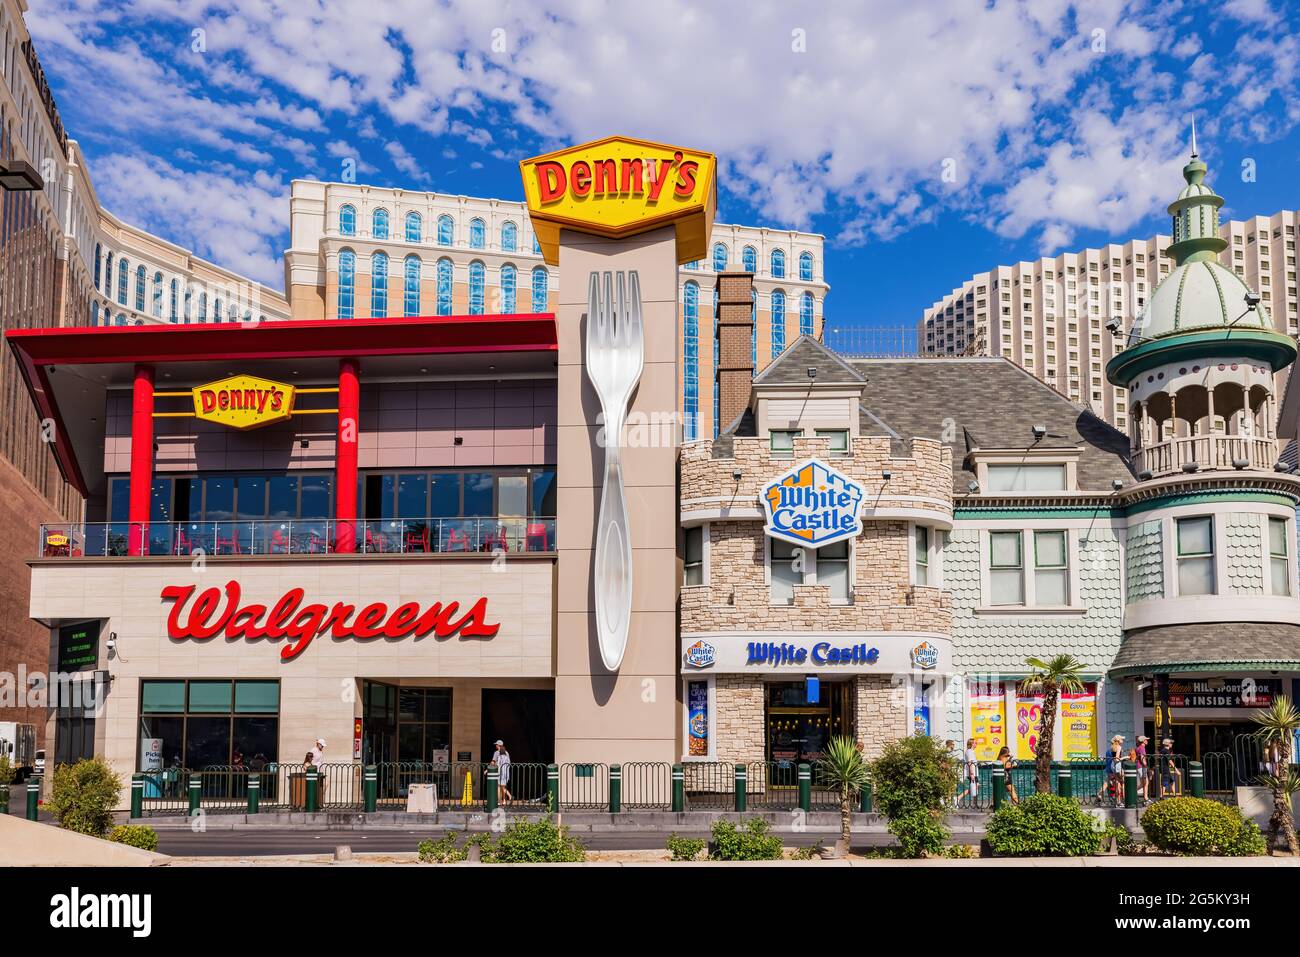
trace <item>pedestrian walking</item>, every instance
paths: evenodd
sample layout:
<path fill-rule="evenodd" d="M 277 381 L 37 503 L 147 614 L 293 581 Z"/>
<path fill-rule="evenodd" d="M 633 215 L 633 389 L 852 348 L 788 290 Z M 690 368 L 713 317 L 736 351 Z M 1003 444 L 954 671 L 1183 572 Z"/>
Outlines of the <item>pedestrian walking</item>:
<path fill-rule="evenodd" d="M 975 738 L 969 738 L 966 743 L 966 747 L 962 756 L 963 764 L 961 769 L 964 786 L 958 797 L 958 804 L 964 796 L 970 795 L 972 805 L 978 805 L 979 791 L 979 766 L 975 749 Z"/>
<path fill-rule="evenodd" d="M 1147 748 L 1149 737 L 1140 734 L 1137 738 L 1137 743 L 1134 756 L 1137 769 L 1139 799 L 1144 805 L 1150 801 L 1149 790 L 1149 764 Z"/>
<path fill-rule="evenodd" d="M 1003 745 L 997 757 L 1005 771 L 1005 779 L 1007 795 L 1014 806 L 1019 803 L 1018 795 L 1013 780 L 1013 773 L 1016 762 L 1012 757 L 1009 747 Z"/>
<path fill-rule="evenodd" d="M 498 803 L 513 800 L 513 796 L 508 788 L 511 770 L 511 761 L 510 756 L 502 740 L 498 739 L 494 743 L 495 751 L 491 759 L 490 763 L 496 766 L 498 773 Z"/>
<path fill-rule="evenodd" d="M 1173 740 L 1169 738 L 1163 738 L 1159 752 L 1160 774 L 1160 797 L 1175 796 L 1182 792 L 1182 774 L 1177 765 Z"/>
<path fill-rule="evenodd" d="M 1110 741 L 1110 745 L 1105 756 L 1105 778 L 1102 786 L 1097 795 L 1099 801 L 1106 799 L 1116 806 L 1122 804 L 1122 779 L 1123 745 L 1125 737 L 1119 734 L 1115 734 Z"/>
<path fill-rule="evenodd" d="M 310 753 L 312 758 L 311 764 L 315 766 L 317 770 L 318 793 L 321 806 L 325 804 L 326 783 L 326 777 L 324 769 L 326 743 L 323 738 L 318 738 Z"/>

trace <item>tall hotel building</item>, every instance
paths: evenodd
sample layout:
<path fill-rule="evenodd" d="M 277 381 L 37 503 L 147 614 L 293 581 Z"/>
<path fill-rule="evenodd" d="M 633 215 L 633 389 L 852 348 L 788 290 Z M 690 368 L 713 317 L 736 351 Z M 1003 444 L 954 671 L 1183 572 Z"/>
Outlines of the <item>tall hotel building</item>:
<path fill-rule="evenodd" d="M 927 354 L 1005 356 L 1120 429 L 1127 430 L 1129 419 L 1124 390 L 1106 383 L 1104 365 L 1121 349 L 1122 342 L 1106 326 L 1117 317 L 1126 336 L 1158 282 L 1170 273 L 1169 235 L 1159 236 L 1002 266 L 977 274 L 924 311 L 919 330 L 920 350 Z M 1300 331 L 1297 316 L 1296 226 L 1300 213 L 1286 209 L 1271 216 L 1229 221 L 1220 226 L 1219 235 L 1227 243 L 1218 260 L 1258 292 L 1276 330 L 1294 336 Z"/>
<path fill-rule="evenodd" d="M 290 248 L 285 252 L 286 290 L 294 319 L 554 312 L 558 303 L 559 270 L 543 262 L 524 203 L 362 185 L 298 180 L 292 184 Z M 802 333 L 820 337 L 826 292 L 822 235 L 787 230 L 718 224 L 713 227 L 709 259 L 679 267 L 680 375 L 679 406 L 686 441 L 713 437 L 730 423 L 718 421 L 715 382 L 715 275 L 728 269 L 752 272 L 755 331 L 750 345 L 755 368 L 760 371 Z"/>

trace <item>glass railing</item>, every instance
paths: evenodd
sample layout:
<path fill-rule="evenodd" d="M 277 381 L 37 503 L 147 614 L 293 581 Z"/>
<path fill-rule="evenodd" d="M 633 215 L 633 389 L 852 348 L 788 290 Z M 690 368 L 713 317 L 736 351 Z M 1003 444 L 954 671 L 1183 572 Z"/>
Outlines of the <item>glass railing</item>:
<path fill-rule="evenodd" d="M 343 553 L 368 554 L 546 552 L 555 551 L 555 519 L 551 517 L 523 518 L 449 518 L 393 519 L 340 522 L 332 520 L 272 520 L 235 522 L 53 523 L 40 525 L 38 555 L 45 558 L 139 556 L 289 556 Z"/>

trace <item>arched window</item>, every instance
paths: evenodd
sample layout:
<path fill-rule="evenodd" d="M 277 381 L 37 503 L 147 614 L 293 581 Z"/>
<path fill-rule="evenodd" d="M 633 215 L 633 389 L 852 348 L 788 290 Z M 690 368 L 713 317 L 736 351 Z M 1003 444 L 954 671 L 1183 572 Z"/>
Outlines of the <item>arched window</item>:
<path fill-rule="evenodd" d="M 771 336 L 771 356 L 774 360 L 782 353 L 785 347 L 785 294 L 779 290 L 774 290 L 771 294 L 771 318 L 770 322 Z"/>
<path fill-rule="evenodd" d="M 713 246 L 712 257 L 714 271 L 720 272 L 726 270 L 728 259 L 728 250 L 725 244 L 717 243 Z"/>
<path fill-rule="evenodd" d="M 240 318 L 239 310 L 237 304 L 233 300 L 228 303 L 228 321 L 232 323 L 238 322 Z"/>
<path fill-rule="evenodd" d="M 449 215 L 440 215 L 437 221 L 437 244 L 443 246 L 451 246 L 454 242 L 454 219 Z"/>
<path fill-rule="evenodd" d="M 757 269 L 757 253 L 755 247 L 751 246 L 747 246 L 743 248 L 742 257 L 743 270 L 752 273 L 756 273 Z"/>
<path fill-rule="evenodd" d="M 542 266 L 536 266 L 531 273 L 531 300 L 530 311 L 534 313 L 543 313 L 548 311 L 548 274 L 546 268 Z"/>
<path fill-rule="evenodd" d="M 127 325 L 127 321 L 125 315 L 122 313 L 118 313 L 114 320 L 114 324 L 118 326 L 123 326 Z"/>
<path fill-rule="evenodd" d="M 756 290 L 751 285 L 751 368 L 757 370 L 757 338 L 756 334 L 757 296 Z"/>
<path fill-rule="evenodd" d="M 800 298 L 799 329 L 801 335 L 814 335 L 814 300 L 811 292 L 803 292 Z"/>
<path fill-rule="evenodd" d="M 94 288 L 99 292 L 101 285 L 102 274 L 101 251 L 101 245 L 97 243 L 95 249 L 95 260 L 93 272 L 94 277 L 93 282 Z"/>
<path fill-rule="evenodd" d="M 482 315 L 484 311 L 485 287 L 485 266 L 481 261 L 475 260 L 469 264 L 469 315 Z"/>
<path fill-rule="evenodd" d="M 100 306 L 99 302 L 96 300 L 91 303 L 91 325 L 96 327 L 99 323 L 99 314 Z"/>
<path fill-rule="evenodd" d="M 128 260 L 124 257 L 119 260 L 118 277 L 118 303 L 124 306 L 128 304 L 128 295 L 130 276 Z"/>
<path fill-rule="evenodd" d="M 799 277 L 801 281 L 813 281 L 813 258 L 811 252 L 803 251 L 799 257 Z"/>
<path fill-rule="evenodd" d="M 405 220 L 405 241 L 409 243 L 418 243 L 422 241 L 422 216 L 417 212 L 412 211 L 407 213 Z"/>
<path fill-rule="evenodd" d="M 785 278 L 785 254 L 783 250 L 779 249 L 774 249 L 771 254 L 771 276 L 778 279 Z"/>
<path fill-rule="evenodd" d="M 146 288 L 146 270 L 144 265 L 138 265 L 136 272 L 135 309 L 138 311 L 143 312 L 145 308 Z"/>
<path fill-rule="evenodd" d="M 507 314 L 514 314 L 517 310 L 517 271 L 515 265 L 506 263 L 501 268 L 502 313 Z"/>
<path fill-rule="evenodd" d="M 419 257 L 411 255 L 405 258 L 404 269 L 404 316 L 409 317 L 420 316 L 420 298 L 421 264 Z"/>
<path fill-rule="evenodd" d="M 223 321 L 222 301 L 220 297 L 214 297 L 213 304 L 213 317 L 212 321 L 215 323 L 219 323 Z"/>
<path fill-rule="evenodd" d="M 199 296 L 198 309 L 198 314 L 197 318 L 199 323 L 206 323 L 207 319 L 207 296 L 206 292 L 201 292 Z"/>
<path fill-rule="evenodd" d="M 372 254 L 371 263 L 371 305 L 370 316 L 375 317 L 387 317 L 388 311 L 387 287 L 388 283 L 388 255 L 381 251 L 377 251 Z"/>
<path fill-rule="evenodd" d="M 389 237 L 389 214 L 387 210 L 381 207 L 375 210 L 372 216 L 372 238 L 376 239 L 387 240 Z"/>
<path fill-rule="evenodd" d="M 112 298 L 113 274 L 113 264 L 114 256 L 111 251 L 106 254 L 106 260 L 104 280 L 104 292 L 107 297 Z M 110 319 L 106 317 L 105 324 L 109 324 Z"/>
<path fill-rule="evenodd" d="M 174 278 L 170 284 L 169 311 L 169 321 L 175 324 L 178 320 L 179 296 L 179 281 Z"/>
<path fill-rule="evenodd" d="M 162 318 L 163 277 L 161 272 L 155 272 L 152 285 L 152 313 L 155 318 Z"/>
<path fill-rule="evenodd" d="M 469 229 L 469 242 L 470 248 L 477 249 L 481 249 L 485 248 L 485 222 L 480 218 L 476 217 L 470 220 Z"/>
<path fill-rule="evenodd" d="M 694 271 L 698 269 L 698 261 L 691 261 L 684 264 L 685 269 Z"/>
<path fill-rule="evenodd" d="M 351 249 L 343 249 L 339 255 L 337 306 L 337 318 L 344 319 L 351 319 L 354 314 L 356 255 Z"/>
<path fill-rule="evenodd" d="M 437 282 L 437 291 L 436 314 L 442 316 L 451 315 L 453 303 L 453 265 L 450 259 L 438 259 L 436 272 Z"/>
<path fill-rule="evenodd" d="M 187 286 L 184 294 L 183 305 L 183 322 L 188 325 L 191 321 L 193 313 L 193 303 L 192 290 Z"/>
<path fill-rule="evenodd" d="M 698 390 L 699 366 L 698 348 L 699 340 L 699 285 L 693 281 L 685 283 L 683 293 L 684 315 L 683 345 L 684 351 L 684 441 L 692 441 L 697 438 L 699 402 Z"/>
<path fill-rule="evenodd" d="M 517 225 L 512 222 L 508 221 L 502 225 L 501 247 L 503 252 L 517 252 L 518 232 Z"/>
<path fill-rule="evenodd" d="M 345 204 L 340 208 L 339 217 L 339 231 L 341 236 L 355 236 L 356 228 L 356 208 L 350 204 Z"/>
<path fill-rule="evenodd" d="M 541 252 L 540 242 L 538 237 L 534 232 L 533 236 L 532 253 L 540 256 Z"/>

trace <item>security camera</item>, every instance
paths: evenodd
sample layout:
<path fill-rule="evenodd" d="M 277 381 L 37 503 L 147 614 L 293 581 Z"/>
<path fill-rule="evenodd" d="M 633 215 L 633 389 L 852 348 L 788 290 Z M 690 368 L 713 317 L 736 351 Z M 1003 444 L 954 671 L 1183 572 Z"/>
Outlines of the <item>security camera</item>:
<path fill-rule="evenodd" d="M 732 472 L 732 477 L 734 481 L 738 483 L 742 479 L 743 473 L 738 470 Z"/>
<path fill-rule="evenodd" d="M 972 480 L 968 484 L 968 491 L 973 494 L 979 490 L 979 485 L 977 481 Z"/>
<path fill-rule="evenodd" d="M 1036 424 L 1032 426 L 1032 432 L 1036 441 L 1040 440 L 1046 436 L 1047 432 L 1047 426 L 1040 424 Z"/>
<path fill-rule="evenodd" d="M 816 367 L 807 367 L 806 371 L 808 379 L 815 379 L 817 375 L 817 371 Z"/>
<path fill-rule="evenodd" d="M 1118 317 L 1113 317 L 1105 323 L 1105 328 L 1114 335 L 1118 335 L 1122 327 L 1122 320 Z"/>
<path fill-rule="evenodd" d="M 887 482 L 891 479 L 891 471 L 887 469 L 882 470 L 881 476 L 883 480 Z"/>

